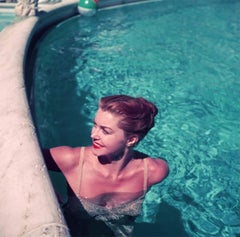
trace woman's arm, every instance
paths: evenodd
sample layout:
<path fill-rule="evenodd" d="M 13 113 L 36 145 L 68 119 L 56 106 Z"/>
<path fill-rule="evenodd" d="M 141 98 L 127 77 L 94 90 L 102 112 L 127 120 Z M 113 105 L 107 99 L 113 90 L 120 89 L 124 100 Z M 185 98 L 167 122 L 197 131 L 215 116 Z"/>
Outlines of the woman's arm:
<path fill-rule="evenodd" d="M 50 149 L 42 149 L 42 154 L 46 165 L 48 170 L 54 171 L 61 172 L 60 168 L 58 166 L 52 156 L 50 152 Z"/>
<path fill-rule="evenodd" d="M 169 167 L 167 163 L 164 159 L 159 158 L 155 158 L 153 159 L 148 159 L 149 175 L 149 182 L 150 186 L 155 185 L 153 184 L 159 183 L 165 179 L 168 176 L 169 172 Z"/>
<path fill-rule="evenodd" d="M 74 148 L 67 146 L 58 146 L 60 147 L 56 147 L 48 149 L 43 149 L 43 155 L 48 169 L 54 171 L 60 171 L 64 173 L 65 174 L 70 172 L 78 165 L 80 148 L 78 147 Z"/>

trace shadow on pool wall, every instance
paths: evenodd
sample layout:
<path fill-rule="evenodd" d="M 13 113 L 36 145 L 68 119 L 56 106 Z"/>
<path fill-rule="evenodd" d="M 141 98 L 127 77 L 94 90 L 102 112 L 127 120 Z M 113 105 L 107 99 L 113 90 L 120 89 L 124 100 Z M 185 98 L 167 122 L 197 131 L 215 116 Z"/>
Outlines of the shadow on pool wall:
<path fill-rule="evenodd" d="M 133 237 L 185 237 L 189 237 L 189 236 L 186 232 L 182 223 L 182 220 L 180 211 L 174 207 L 173 207 L 169 205 L 165 202 L 164 201 L 160 203 L 155 223 L 136 223 L 133 235 Z"/>

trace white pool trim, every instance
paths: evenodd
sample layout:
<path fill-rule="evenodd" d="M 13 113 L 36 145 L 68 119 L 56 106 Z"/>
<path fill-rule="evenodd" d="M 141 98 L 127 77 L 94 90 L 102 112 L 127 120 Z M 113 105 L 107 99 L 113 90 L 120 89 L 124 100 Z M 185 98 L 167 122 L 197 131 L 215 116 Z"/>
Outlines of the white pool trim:
<path fill-rule="evenodd" d="M 65 19 L 76 14 L 76 1 L 67 1 L 67 3 L 52 5 L 41 6 L 40 10 L 45 12 L 39 17 L 30 17 L 17 23 L 10 25 L 0 32 L 0 114 L 0 173 L 1 177 L 0 182 L 0 201 L 1 205 L 0 218 L 0 234 L 2 237 L 17 236 L 41 236 L 45 233 L 49 233 L 45 236 L 57 236 L 61 237 L 69 236 L 68 230 L 59 207 L 45 166 L 42 157 L 35 131 L 26 95 L 26 90 L 24 78 L 25 59 L 27 54 L 30 43 L 34 35 L 49 25 L 57 21 Z"/>

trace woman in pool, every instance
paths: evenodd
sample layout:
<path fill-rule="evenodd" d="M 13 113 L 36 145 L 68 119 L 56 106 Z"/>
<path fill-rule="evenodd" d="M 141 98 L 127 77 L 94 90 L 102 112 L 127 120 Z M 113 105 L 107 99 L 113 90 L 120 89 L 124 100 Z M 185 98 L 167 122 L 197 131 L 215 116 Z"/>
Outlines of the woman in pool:
<path fill-rule="evenodd" d="M 145 194 L 149 190 L 151 186 L 162 181 L 168 174 L 168 164 L 162 159 L 156 159 L 148 156 L 133 149 L 144 137 L 154 125 L 154 118 L 158 111 L 154 104 L 142 98 L 135 98 L 124 95 L 115 95 L 101 98 L 98 110 L 95 117 L 91 134 L 92 142 L 92 146 L 88 147 L 74 147 L 62 146 L 43 151 L 49 169 L 55 170 L 58 169 L 63 173 L 67 181 L 69 187 L 68 194 L 68 201 L 63 207 L 65 217 L 71 232 L 72 236 L 94 236 L 98 237 L 105 236 L 130 236 L 133 230 L 134 220 L 140 213 Z"/>

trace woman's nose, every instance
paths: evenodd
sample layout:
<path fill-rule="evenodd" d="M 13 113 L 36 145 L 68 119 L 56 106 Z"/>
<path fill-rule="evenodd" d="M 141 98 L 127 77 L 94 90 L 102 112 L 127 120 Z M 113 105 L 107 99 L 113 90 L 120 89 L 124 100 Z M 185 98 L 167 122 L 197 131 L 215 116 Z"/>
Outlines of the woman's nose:
<path fill-rule="evenodd" d="M 92 139 L 96 138 L 95 139 L 98 138 L 99 138 L 99 129 L 98 129 L 94 127 L 93 126 L 91 133 L 91 138 L 94 138 Z"/>

